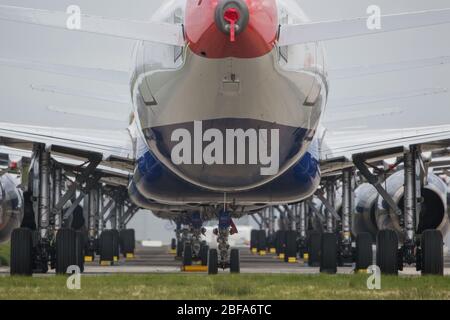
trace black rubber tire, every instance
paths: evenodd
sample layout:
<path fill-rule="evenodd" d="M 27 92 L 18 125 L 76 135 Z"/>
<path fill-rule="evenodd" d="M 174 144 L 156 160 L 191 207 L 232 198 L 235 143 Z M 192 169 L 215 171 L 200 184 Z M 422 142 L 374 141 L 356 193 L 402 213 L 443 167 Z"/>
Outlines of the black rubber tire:
<path fill-rule="evenodd" d="M 379 268 L 382 274 L 389 274 L 398 275 L 398 237 L 395 231 L 391 230 L 380 230 L 377 235 L 377 240 L 376 263 Z"/>
<path fill-rule="evenodd" d="M 14 230 L 11 235 L 11 248 L 10 271 L 10 275 L 31 276 L 32 274 L 32 255 L 33 251 L 32 232 L 29 228 L 19 228 Z"/>
<path fill-rule="evenodd" d="M 76 260 L 81 272 L 84 272 L 84 266 L 85 248 L 86 242 L 85 238 L 86 238 L 84 233 L 82 232 L 77 231 L 76 234 Z"/>
<path fill-rule="evenodd" d="M 112 231 L 113 230 L 104 230 L 101 234 L 99 243 L 100 255 L 100 262 L 110 262 L 112 263 L 114 259 L 114 251 L 113 247 L 114 237 Z"/>
<path fill-rule="evenodd" d="M 189 242 L 184 246 L 183 259 L 183 266 L 191 266 L 192 264 L 193 258 L 192 251 L 192 247 Z"/>
<path fill-rule="evenodd" d="M 355 263 L 356 261 L 355 270 L 366 270 L 369 266 L 373 264 L 372 236 L 370 233 L 362 232 L 357 234 L 356 239 L 356 250 Z"/>
<path fill-rule="evenodd" d="M 307 240 L 308 250 L 309 259 L 308 262 L 309 266 L 317 267 L 320 266 L 320 257 L 321 247 L 322 237 L 321 233 L 316 231 L 312 231 L 309 235 Z"/>
<path fill-rule="evenodd" d="M 267 250 L 266 231 L 264 230 L 259 230 L 258 233 L 258 237 L 257 246 L 258 252 L 265 251 Z"/>
<path fill-rule="evenodd" d="M 321 242 L 320 265 L 320 273 L 326 273 L 335 274 L 337 271 L 337 264 L 338 242 L 337 235 L 334 233 L 323 233 L 322 236 Z"/>
<path fill-rule="evenodd" d="M 207 266 L 208 264 L 208 258 L 209 246 L 207 245 L 202 245 L 200 251 L 200 257 L 202 266 Z"/>
<path fill-rule="evenodd" d="M 175 238 L 172 238 L 171 241 L 171 248 L 172 250 L 176 250 L 177 248 L 177 242 Z"/>
<path fill-rule="evenodd" d="M 442 233 L 438 230 L 425 230 L 422 234 L 421 242 L 422 256 L 422 275 L 444 275 L 444 267 L 443 244 L 443 238 Z"/>
<path fill-rule="evenodd" d="M 120 231 L 121 252 L 125 258 L 128 254 L 134 254 L 135 248 L 135 230 L 133 229 L 125 229 Z"/>
<path fill-rule="evenodd" d="M 39 232 L 40 231 L 34 230 L 31 231 L 32 235 L 32 244 L 33 248 L 36 248 L 38 246 L 39 242 L 39 237 L 40 239 Z"/>
<path fill-rule="evenodd" d="M 259 230 L 253 229 L 252 231 L 251 229 L 250 240 L 250 250 L 257 249 L 258 247 L 258 234 Z"/>
<path fill-rule="evenodd" d="M 184 242 L 182 240 L 177 242 L 177 250 L 176 257 L 181 258 L 182 258 L 184 245 Z"/>
<path fill-rule="evenodd" d="M 285 262 L 289 262 L 289 258 L 296 258 L 297 256 L 297 232 L 295 231 L 286 231 L 286 235 L 285 254 Z"/>
<path fill-rule="evenodd" d="M 208 255 L 208 274 L 210 275 L 214 275 L 218 274 L 218 254 L 217 249 L 210 249 Z"/>
<path fill-rule="evenodd" d="M 230 254 L 230 272 L 232 273 L 236 273 L 236 274 L 240 273 L 240 256 L 239 249 L 231 249 Z"/>
<path fill-rule="evenodd" d="M 58 231 L 56 238 L 56 261 L 55 270 L 56 274 L 66 274 L 68 266 L 78 265 L 77 254 L 77 236 L 76 231 L 72 229 L 67 228 L 63 228 Z"/>
<path fill-rule="evenodd" d="M 282 253 L 284 253 L 284 242 L 282 238 L 283 238 L 283 233 L 281 230 L 277 230 L 275 236 L 275 245 L 276 253 L 278 256 Z"/>
<path fill-rule="evenodd" d="M 116 229 L 110 230 L 113 236 L 113 263 L 115 260 L 119 260 L 120 252 L 120 235 L 118 230 Z"/>

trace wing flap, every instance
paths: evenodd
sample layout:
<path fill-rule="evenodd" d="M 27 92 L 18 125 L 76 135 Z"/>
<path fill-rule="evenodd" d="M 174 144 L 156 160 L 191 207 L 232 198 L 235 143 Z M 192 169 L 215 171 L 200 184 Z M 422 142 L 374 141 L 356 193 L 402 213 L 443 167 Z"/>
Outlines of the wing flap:
<path fill-rule="evenodd" d="M 40 143 L 44 144 L 48 147 L 56 147 L 69 148 L 75 150 L 79 150 L 80 154 L 86 152 L 92 152 L 102 154 L 104 161 L 112 158 L 128 160 L 134 160 L 135 157 L 133 143 L 133 139 L 128 130 L 92 130 L 69 128 L 55 128 L 5 123 L 0 123 L 0 143 L 5 146 L 14 148 L 27 150 L 32 143 Z"/>
<path fill-rule="evenodd" d="M 450 140 L 450 125 L 437 125 L 439 126 L 419 127 L 379 130 L 370 130 L 360 129 L 332 131 L 326 131 L 322 137 L 320 154 L 323 161 L 328 161 L 341 158 L 351 160 L 354 155 L 374 152 L 399 147 L 407 148 L 412 145 L 431 143 L 442 141 Z"/>

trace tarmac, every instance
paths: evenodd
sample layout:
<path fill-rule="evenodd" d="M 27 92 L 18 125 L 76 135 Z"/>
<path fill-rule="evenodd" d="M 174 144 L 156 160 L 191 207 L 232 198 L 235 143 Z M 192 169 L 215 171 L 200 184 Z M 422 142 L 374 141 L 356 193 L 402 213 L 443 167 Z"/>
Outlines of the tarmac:
<path fill-rule="evenodd" d="M 101 266 L 97 261 L 85 263 L 85 268 L 84 275 L 92 275 L 131 274 L 162 273 L 189 273 L 181 270 L 181 261 L 174 256 L 166 246 L 160 247 L 147 247 L 137 246 L 134 258 L 130 259 L 121 258 L 111 266 Z M 278 257 L 272 253 L 266 253 L 266 255 L 252 254 L 248 248 L 240 248 L 240 267 L 241 273 L 250 274 L 320 274 L 319 268 L 308 266 L 308 264 L 301 260 L 289 263 Z M 343 267 L 338 267 L 338 274 L 350 274 L 354 273 L 354 265 L 347 265 Z M 420 272 L 416 272 L 415 267 L 405 267 L 404 270 L 399 272 L 400 275 L 415 275 L 420 276 Z M 446 255 L 444 274 L 450 277 L 450 255 Z M 5 275 L 9 274 L 9 267 L 0 267 L 0 275 Z M 219 273 L 229 273 L 228 270 L 219 270 Z M 194 273 L 207 274 L 206 270 Z M 48 274 L 55 274 L 51 270 Z"/>

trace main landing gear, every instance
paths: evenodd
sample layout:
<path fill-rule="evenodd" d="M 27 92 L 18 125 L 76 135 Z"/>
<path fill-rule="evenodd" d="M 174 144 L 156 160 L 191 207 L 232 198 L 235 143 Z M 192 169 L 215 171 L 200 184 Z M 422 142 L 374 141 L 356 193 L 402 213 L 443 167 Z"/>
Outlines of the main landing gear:
<path fill-rule="evenodd" d="M 206 230 L 203 226 L 203 221 L 201 215 L 199 211 L 191 213 L 190 219 L 187 222 L 187 227 L 183 230 L 182 235 L 183 254 L 182 255 L 183 269 L 188 270 L 192 266 L 202 266 L 206 267 L 208 260 L 208 253 L 209 247 L 206 242 L 201 239 L 205 234 Z"/>
<path fill-rule="evenodd" d="M 325 231 L 320 236 L 317 232 L 309 234 L 310 258 L 310 263 L 319 264 L 321 272 L 328 273 L 337 273 L 337 266 L 342 266 L 349 265 L 355 262 L 355 271 L 366 270 L 373 263 L 372 240 L 370 233 L 359 233 L 353 240 L 351 230 L 351 216 L 354 204 L 352 181 L 353 173 L 353 169 L 344 169 L 341 177 L 342 183 L 342 206 L 340 212 L 336 209 L 336 177 L 330 177 L 325 181 L 326 197 L 323 192 L 319 191 L 317 195 L 325 207 Z"/>
<path fill-rule="evenodd" d="M 94 170 L 101 161 L 100 157 L 93 157 L 89 159 L 89 164 L 83 169 L 81 173 L 77 173 L 76 178 L 68 188 L 64 195 L 62 195 L 62 179 L 61 166 L 51 159 L 49 151 L 42 145 L 35 145 L 28 179 L 29 185 L 24 198 L 27 220 L 35 223 L 23 223 L 22 227 L 13 231 L 11 239 L 11 266 L 10 271 L 11 275 L 30 275 L 34 273 L 46 273 L 50 268 L 55 269 L 58 274 L 64 274 L 70 265 L 77 265 L 82 272 L 84 265 L 84 235 L 80 232 L 64 226 L 63 208 L 69 200 L 73 198 L 77 189 L 89 190 L 98 182 L 98 177 L 94 175 Z M 73 204 L 67 211 L 73 212 L 77 204 Z"/>
<path fill-rule="evenodd" d="M 93 261 L 96 254 L 100 254 L 100 261 L 107 261 L 112 262 L 119 258 L 119 250 L 122 250 L 122 254 L 129 257 L 134 253 L 134 231 L 125 229 L 129 221 L 133 217 L 137 210 L 135 206 L 129 204 L 127 212 L 123 211 L 124 207 L 123 198 L 111 193 L 111 198 L 118 199 L 117 202 L 111 199 L 108 205 L 104 208 L 102 192 L 106 187 L 99 182 L 101 176 L 95 171 L 102 159 L 100 155 L 89 155 L 88 161 L 81 166 L 72 166 L 60 164 L 51 158 L 50 151 L 43 145 L 35 144 L 29 172 L 27 190 L 24 194 L 24 218 L 20 228 L 13 230 L 11 238 L 11 275 L 31 275 L 35 273 L 45 273 L 54 268 L 57 274 L 65 274 L 70 266 L 78 266 L 79 270 L 83 273 L 85 261 Z M 106 223 L 110 218 L 112 230 L 103 230 Z M 111 209 L 113 202 L 118 211 Z M 103 218 L 109 208 L 108 218 Z M 124 190 L 116 190 L 123 195 Z M 80 204 L 84 201 L 83 209 Z"/>
<path fill-rule="evenodd" d="M 230 245 L 228 243 L 228 236 L 238 232 L 228 211 L 221 210 L 219 214 L 219 224 L 218 228 L 214 230 L 214 233 L 217 237 L 218 249 L 209 249 L 208 260 L 208 273 L 211 275 L 217 274 L 219 268 L 224 270 L 229 268 L 231 273 L 240 273 L 240 254 L 238 249 L 230 249 Z"/>
<path fill-rule="evenodd" d="M 443 251 L 443 239 L 442 234 L 439 230 L 433 229 L 425 230 L 418 234 L 418 228 L 421 210 L 422 192 L 427 174 L 420 150 L 419 146 L 411 146 L 404 154 L 404 184 L 403 211 L 397 204 L 386 190 L 381 185 L 382 180 L 377 176 L 371 173 L 366 166 L 363 158 L 355 158 L 354 161 L 361 173 L 377 190 L 384 201 L 391 211 L 391 215 L 398 217 L 400 222 L 401 232 L 392 230 L 382 230 L 378 232 L 376 240 L 377 247 L 376 262 L 383 274 L 398 274 L 399 270 L 403 270 L 404 265 L 415 265 L 417 271 L 421 271 L 423 275 L 428 274 L 439 275 L 443 275 L 444 266 Z"/>

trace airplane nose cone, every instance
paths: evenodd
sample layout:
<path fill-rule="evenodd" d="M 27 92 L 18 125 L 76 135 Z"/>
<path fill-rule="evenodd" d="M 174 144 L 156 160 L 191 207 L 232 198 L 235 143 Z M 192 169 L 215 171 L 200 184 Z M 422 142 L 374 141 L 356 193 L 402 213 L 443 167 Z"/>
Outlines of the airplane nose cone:
<path fill-rule="evenodd" d="M 249 19 L 249 10 L 246 3 L 241 0 L 222 0 L 218 5 L 216 9 L 215 21 L 218 29 L 229 36 L 231 42 L 235 42 L 235 37 L 244 31 L 248 25 Z"/>
<path fill-rule="evenodd" d="M 192 52 L 200 56 L 211 59 L 234 58 L 255 58 L 260 57 L 272 51 L 276 43 L 278 28 L 277 4 L 276 0 L 193 0 L 187 0 L 184 28 L 188 45 Z"/>

